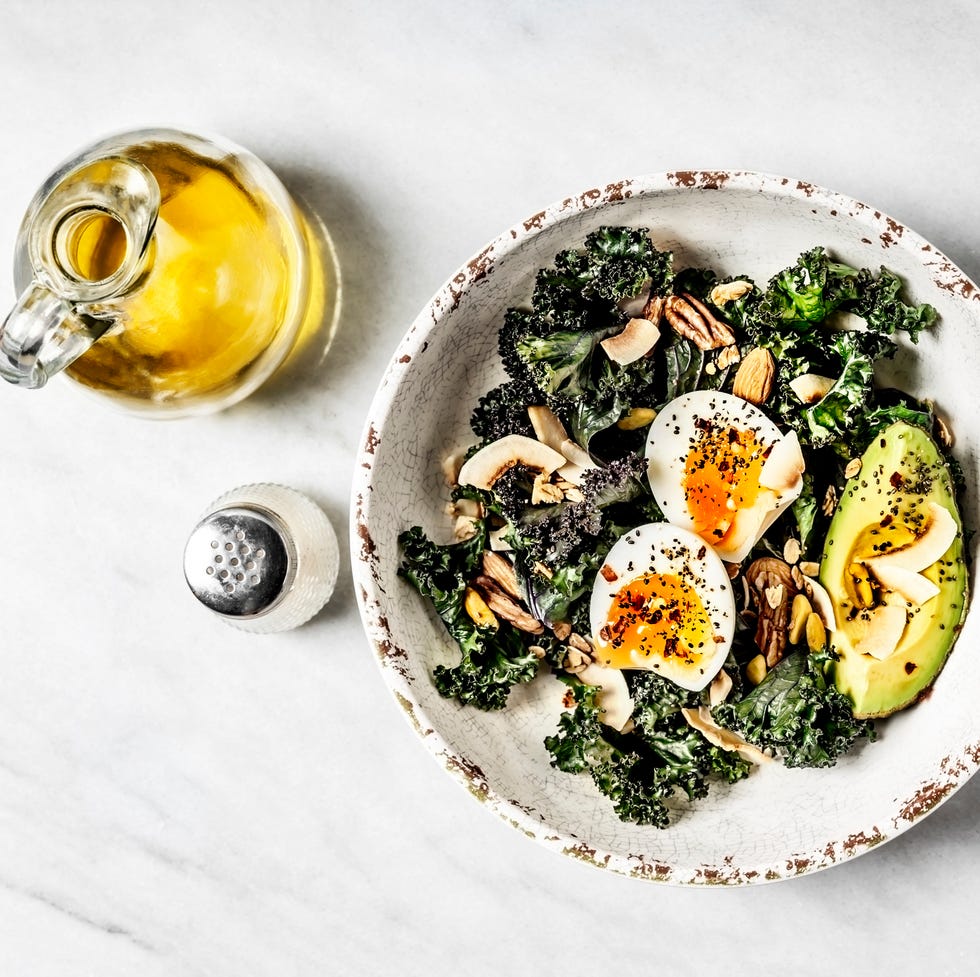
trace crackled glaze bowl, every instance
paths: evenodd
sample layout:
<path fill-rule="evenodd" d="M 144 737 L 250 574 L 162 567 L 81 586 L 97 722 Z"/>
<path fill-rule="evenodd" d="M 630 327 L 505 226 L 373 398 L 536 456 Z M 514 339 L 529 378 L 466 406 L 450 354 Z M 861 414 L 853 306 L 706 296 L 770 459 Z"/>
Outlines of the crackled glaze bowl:
<path fill-rule="evenodd" d="M 513 691 L 506 711 L 486 713 L 440 698 L 431 681 L 433 666 L 458 661 L 458 653 L 435 614 L 398 575 L 398 532 L 418 523 L 437 540 L 452 538 L 441 461 L 457 446 L 473 443 L 467 420 L 480 395 L 503 378 L 496 350 L 496 334 L 506 308 L 528 303 L 536 271 L 562 249 L 579 246 L 588 232 L 603 224 L 646 226 L 657 246 L 675 251 L 675 267 L 710 266 L 721 276 L 746 273 L 760 283 L 819 243 L 853 266 L 887 266 L 905 279 L 911 299 L 933 303 L 941 317 L 939 326 L 888 364 L 889 380 L 918 395 L 933 398 L 952 427 L 969 486 L 963 511 L 966 523 L 976 528 L 980 414 L 975 407 L 975 379 L 980 373 L 980 292 L 951 261 L 912 231 L 861 202 L 802 182 L 746 172 L 676 172 L 630 180 L 567 198 L 503 233 L 449 279 L 412 324 L 391 361 L 371 408 L 357 465 L 352 502 L 352 563 L 362 615 L 385 681 L 419 737 L 441 765 L 483 805 L 550 849 L 610 871 L 673 884 L 748 883 L 789 878 L 846 862 L 907 830 L 965 782 L 980 765 L 980 655 L 980 615 L 969 613 L 957 645 L 927 699 L 879 725 L 879 741 L 859 747 L 830 770 L 791 770 L 770 763 L 736 786 L 714 785 L 708 798 L 691 805 L 678 800 L 669 830 L 622 823 L 585 774 L 571 777 L 552 768 L 542 740 L 554 732 L 564 687 L 548 673 Z"/>

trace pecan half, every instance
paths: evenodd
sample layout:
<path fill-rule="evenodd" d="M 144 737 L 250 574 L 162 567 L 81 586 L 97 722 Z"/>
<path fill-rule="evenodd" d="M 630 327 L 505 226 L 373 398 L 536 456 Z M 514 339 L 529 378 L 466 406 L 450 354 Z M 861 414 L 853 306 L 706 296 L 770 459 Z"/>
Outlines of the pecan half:
<path fill-rule="evenodd" d="M 732 391 L 734 395 L 758 406 L 766 402 L 772 392 L 775 373 L 775 362 L 771 353 L 762 347 L 755 347 L 743 358 L 735 375 Z"/>
<path fill-rule="evenodd" d="M 664 314 L 673 329 L 681 335 L 691 340 L 700 350 L 709 350 L 734 344 L 735 338 L 728 325 L 717 319 L 704 304 L 688 293 L 669 296 L 664 303 Z"/>
<path fill-rule="evenodd" d="M 542 634 L 545 627 L 506 593 L 495 580 L 485 575 L 480 575 L 473 580 L 471 586 L 481 594 L 490 610 L 498 617 L 508 621 L 519 629 L 531 634 Z"/>
<path fill-rule="evenodd" d="M 771 668 L 783 657 L 788 641 L 792 603 L 798 592 L 790 567 L 785 561 L 774 557 L 763 557 L 754 561 L 746 571 L 745 577 L 751 589 L 753 604 L 758 614 L 755 637 L 755 643 L 765 658 L 767 666 Z"/>
<path fill-rule="evenodd" d="M 641 317 L 653 322 L 655 325 L 659 325 L 664 312 L 665 298 L 660 295 L 650 295 L 641 312 Z"/>
<path fill-rule="evenodd" d="M 506 594 L 516 601 L 521 599 L 520 587 L 514 566 L 508 558 L 490 550 L 485 550 L 482 557 L 482 565 L 484 574 L 496 582 Z"/>

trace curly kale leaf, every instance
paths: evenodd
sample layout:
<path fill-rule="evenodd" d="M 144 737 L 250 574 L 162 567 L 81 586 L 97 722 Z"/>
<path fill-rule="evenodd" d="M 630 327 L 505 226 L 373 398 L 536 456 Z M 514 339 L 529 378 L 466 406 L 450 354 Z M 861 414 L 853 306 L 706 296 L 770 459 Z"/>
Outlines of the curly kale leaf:
<path fill-rule="evenodd" d="M 443 546 L 433 543 L 420 527 L 414 527 L 399 536 L 404 559 L 398 573 L 414 585 L 423 597 L 428 598 L 461 651 L 461 661 L 453 667 L 439 665 L 434 670 L 434 682 L 441 695 L 490 710 L 504 708 L 510 690 L 514 684 L 530 681 L 538 671 L 538 659 L 524 645 L 521 632 L 504 622 L 497 629 L 478 627 L 463 608 L 468 581 L 478 573 L 486 540 L 484 529 L 468 540 Z"/>
<path fill-rule="evenodd" d="M 667 803 L 678 791 L 693 799 L 705 796 L 712 775 L 732 783 L 748 774 L 749 765 L 735 754 L 728 754 L 711 745 L 687 724 L 680 709 L 697 705 L 697 697 L 649 673 L 633 676 L 634 713 L 635 731 L 626 737 L 600 724 L 596 689 L 569 678 L 576 706 L 559 717 L 558 733 L 545 741 L 555 767 L 569 773 L 588 771 L 601 793 L 613 800 L 615 811 L 622 819 L 663 828 L 669 826 L 670 814 Z"/>
<path fill-rule="evenodd" d="M 482 443 L 492 442 L 510 434 L 516 434 L 534 437 L 534 432 L 527 411 L 527 407 L 539 402 L 540 398 L 528 395 L 527 385 L 511 380 L 492 389 L 480 399 L 471 416 L 470 423 L 473 432 L 480 438 Z"/>
<path fill-rule="evenodd" d="M 582 251 L 566 251 L 558 253 L 553 267 L 544 269 L 538 274 L 532 302 L 535 311 L 564 319 L 569 313 L 592 312 L 596 305 L 607 309 L 618 301 L 636 296 L 649 281 L 653 292 L 664 292 L 670 279 L 672 270 L 672 254 L 658 250 L 651 242 L 647 228 L 607 227 L 600 227 L 586 237 Z"/>
<path fill-rule="evenodd" d="M 904 422 L 931 432 L 935 423 L 935 414 L 930 404 L 916 400 L 910 396 L 898 391 L 880 391 L 878 397 L 879 403 L 867 411 L 862 417 L 860 443 L 865 445 L 875 438 L 885 428 L 898 421 Z"/>
<path fill-rule="evenodd" d="M 915 306 L 905 303 L 899 296 L 902 286 L 902 280 L 887 268 L 881 267 L 877 278 L 868 269 L 862 269 L 858 277 L 858 296 L 846 307 L 865 319 L 869 330 L 890 335 L 900 330 L 905 331 L 913 343 L 917 342 L 922 330 L 931 326 L 937 319 L 937 312 L 931 305 L 923 304 Z"/>
<path fill-rule="evenodd" d="M 744 306 L 744 326 L 756 343 L 770 349 L 777 358 L 783 357 L 812 336 L 818 324 L 849 300 L 858 297 L 858 270 L 833 260 L 823 247 L 817 247 L 800 255 L 796 263 L 773 276 L 765 290 Z"/>
<path fill-rule="evenodd" d="M 834 657 L 826 652 L 811 654 L 796 652 L 782 659 L 767 675 L 763 681 L 740 700 L 716 706 L 712 713 L 720 724 L 739 731 L 746 739 L 762 748 L 775 750 L 789 767 L 830 767 L 860 738 L 875 739 L 875 730 L 871 721 L 854 719 L 850 701 L 833 686 L 826 675 Z"/>
<path fill-rule="evenodd" d="M 585 447 L 593 434 L 612 426 L 632 404 L 653 403 L 649 393 L 654 381 L 655 365 L 645 357 L 626 365 L 615 364 L 598 348 L 599 343 L 623 329 L 626 319 L 618 303 L 638 295 L 646 286 L 662 292 L 670 282 L 672 255 L 655 248 L 644 229 L 603 227 L 587 236 L 582 250 L 559 252 L 553 265 L 538 272 L 530 310 L 510 309 L 499 332 L 498 347 L 507 375 L 519 385 L 527 403 L 544 403 L 561 415 L 570 415 L 572 434 Z"/>
<path fill-rule="evenodd" d="M 795 425 L 802 440 L 808 441 L 815 447 L 846 441 L 848 434 L 860 425 L 873 395 L 874 363 L 877 358 L 893 356 L 895 349 L 893 341 L 878 334 L 858 331 L 836 333 L 830 345 L 841 361 L 840 373 L 833 386 L 820 401 L 797 412 Z"/>
<path fill-rule="evenodd" d="M 605 466 L 587 469 L 579 487 L 584 498 L 580 501 L 565 501 L 548 505 L 530 505 L 533 474 L 516 465 L 494 484 L 495 511 L 510 523 L 510 540 L 516 550 L 525 554 L 530 563 L 539 562 L 555 570 L 576 563 L 583 554 L 605 553 L 614 540 L 606 530 L 607 519 L 614 513 L 621 517 L 623 507 L 630 508 L 629 516 L 638 523 L 650 521 L 648 505 L 654 505 L 645 476 L 646 464 L 642 455 L 634 454 L 616 460 Z"/>
<path fill-rule="evenodd" d="M 526 366 L 531 380 L 545 395 L 550 406 L 576 401 L 598 389 L 592 373 L 594 356 L 598 343 L 618 331 L 616 327 L 596 331 L 562 330 L 543 335 L 528 334 L 518 340 L 515 347 L 517 355 Z"/>
<path fill-rule="evenodd" d="M 763 294 L 751 296 L 740 309 L 742 323 L 756 343 L 770 349 L 778 359 L 806 354 L 809 345 L 818 358 L 822 335 L 817 327 L 836 311 L 852 312 L 864 318 L 869 332 L 889 336 L 901 329 L 916 343 L 921 330 L 933 324 L 936 318 L 935 309 L 928 305 L 909 306 L 899 296 L 902 285 L 901 279 L 886 268 L 881 268 L 877 276 L 868 269 L 856 269 L 833 259 L 823 247 L 817 247 L 801 254 L 796 263 L 773 276 Z"/>

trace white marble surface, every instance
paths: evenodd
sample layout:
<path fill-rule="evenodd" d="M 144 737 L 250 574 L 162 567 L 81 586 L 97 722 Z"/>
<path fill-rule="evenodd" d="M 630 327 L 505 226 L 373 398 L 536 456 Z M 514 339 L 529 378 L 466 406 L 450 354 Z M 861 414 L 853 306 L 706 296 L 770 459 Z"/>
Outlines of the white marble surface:
<path fill-rule="evenodd" d="M 0 262 L 9 259 L 22 210 L 46 170 L 97 134 L 155 122 L 220 132 L 261 154 L 331 224 L 345 275 L 345 305 L 328 362 L 278 379 L 243 405 L 208 419 L 154 424 L 116 415 L 61 382 L 38 394 L 0 388 L 2 534 L 0 670 L 0 973 L 14 977 L 522 973 L 643 972 L 958 974 L 974 969 L 980 938 L 974 917 L 980 890 L 979 782 L 972 782 L 900 839 L 844 867 L 776 886 L 727 891 L 665 889 L 609 875 L 546 852 L 482 810 L 431 761 L 388 696 L 358 622 L 346 556 L 336 597 L 311 625 L 282 637 L 249 637 L 221 625 L 193 603 L 179 571 L 183 539 L 203 505 L 242 481 L 276 479 L 311 493 L 345 532 L 352 461 L 373 389 L 406 325 L 448 274 L 498 232 L 560 196 L 623 176 L 676 168 L 751 168 L 805 178 L 871 202 L 920 231 L 976 278 L 980 272 L 980 197 L 976 193 L 980 7 L 826 1 L 815 7 L 759 2 L 710 3 L 273 3 L 173 0 L 165 4 L 7 0 L 0 9 Z M 0 276 L 0 304 L 13 302 L 9 276 Z"/>

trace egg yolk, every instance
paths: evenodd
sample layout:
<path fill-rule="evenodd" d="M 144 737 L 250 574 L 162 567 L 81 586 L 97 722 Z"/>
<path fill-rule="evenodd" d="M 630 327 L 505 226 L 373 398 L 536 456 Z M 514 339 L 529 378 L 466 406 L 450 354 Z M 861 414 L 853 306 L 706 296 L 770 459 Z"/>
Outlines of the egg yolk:
<path fill-rule="evenodd" d="M 760 491 L 759 481 L 765 460 L 766 448 L 758 440 L 754 431 L 699 420 L 698 424 L 699 436 L 691 444 L 686 460 L 683 484 L 686 505 L 694 523 L 694 531 L 708 541 L 716 543 L 724 539 L 730 528 L 736 511 L 753 505 Z"/>
<path fill-rule="evenodd" d="M 601 650 L 601 661 L 614 668 L 656 667 L 657 659 L 669 660 L 697 669 L 706 654 L 713 654 L 714 629 L 698 593 L 689 581 L 675 574 L 650 573 L 633 579 L 620 588 L 614 598 L 604 627 L 599 631 L 599 637 L 607 644 Z"/>

